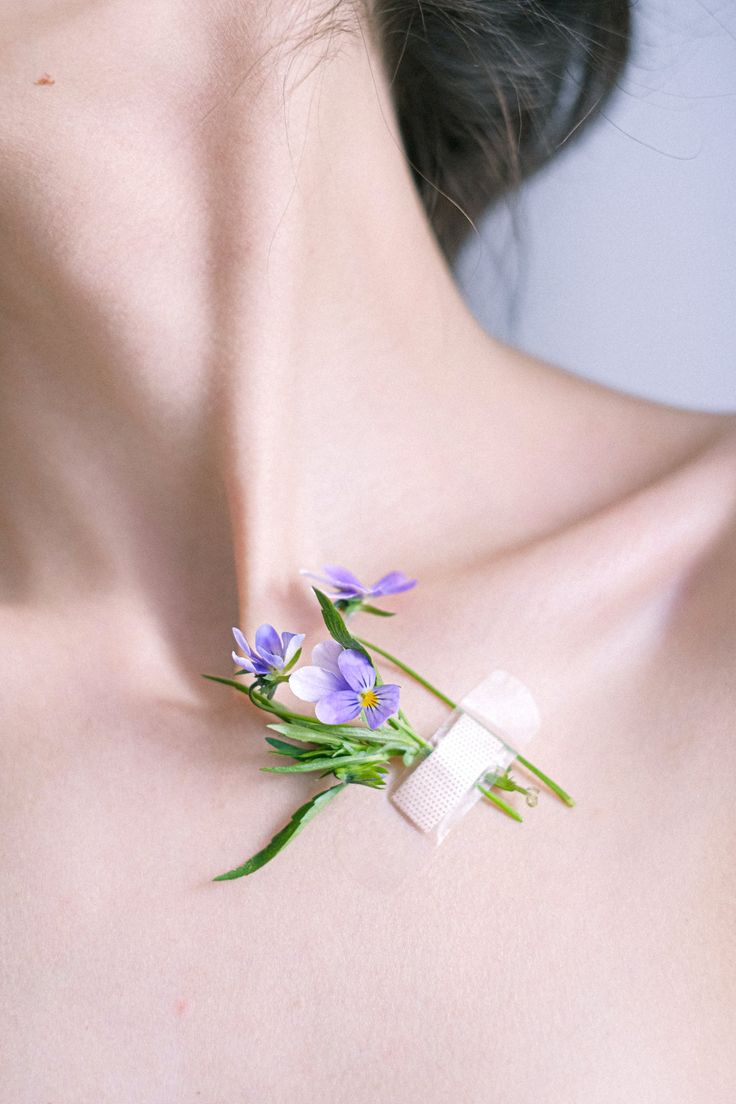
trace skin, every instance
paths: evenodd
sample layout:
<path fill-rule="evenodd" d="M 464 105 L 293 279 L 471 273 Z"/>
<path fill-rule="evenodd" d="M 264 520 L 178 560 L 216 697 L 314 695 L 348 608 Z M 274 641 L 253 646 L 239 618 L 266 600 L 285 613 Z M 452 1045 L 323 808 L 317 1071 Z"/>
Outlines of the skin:
<path fill-rule="evenodd" d="M 288 51 L 316 13 L 288 4 L 6 1 L 0 39 L 0 211 L 2 611 L 2 702 L 3 1098 L 16 1104 L 457 1103 L 719 1104 L 734 1100 L 733 711 L 736 454 L 733 418 L 680 411 L 618 395 L 522 355 L 482 332 L 463 304 L 414 194 L 374 46 L 348 27 Z M 394 567 L 420 577 L 417 589 L 384 604 L 400 616 L 355 624 L 458 697 L 496 666 L 512 671 L 534 691 L 544 724 L 529 754 L 578 798 L 572 811 L 545 794 L 520 826 L 480 803 L 436 851 L 398 815 L 382 792 L 351 786 L 269 867 L 239 882 L 210 881 L 257 850 L 320 784 L 265 774 L 264 721 L 239 694 L 200 679 L 201 671 L 230 675 L 230 625 L 252 632 L 260 621 L 325 638 L 299 568 L 341 561 L 370 581 Z M 428 735 L 447 715 L 439 703 L 399 678 L 409 716 Z"/>

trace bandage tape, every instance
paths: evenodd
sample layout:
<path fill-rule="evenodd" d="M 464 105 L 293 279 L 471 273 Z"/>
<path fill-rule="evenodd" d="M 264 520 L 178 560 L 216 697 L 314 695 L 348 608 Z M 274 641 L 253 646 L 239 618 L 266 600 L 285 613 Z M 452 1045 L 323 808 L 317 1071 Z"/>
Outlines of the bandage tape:
<path fill-rule="evenodd" d="M 421 832 L 434 834 L 440 843 L 449 829 L 482 796 L 476 784 L 487 776 L 490 786 L 493 778 L 508 769 L 520 750 L 533 738 L 540 726 L 539 710 L 529 689 L 516 677 L 502 670 L 495 670 L 466 695 L 431 739 L 434 749 L 412 770 L 391 795 L 392 802 Z"/>

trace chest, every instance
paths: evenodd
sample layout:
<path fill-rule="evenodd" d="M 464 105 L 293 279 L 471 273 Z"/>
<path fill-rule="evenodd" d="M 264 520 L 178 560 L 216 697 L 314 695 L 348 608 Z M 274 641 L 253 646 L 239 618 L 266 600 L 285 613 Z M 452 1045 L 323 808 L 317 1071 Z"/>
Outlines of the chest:
<path fill-rule="evenodd" d="M 648 693 L 613 685 L 556 707 L 535 757 L 578 798 L 571 811 L 546 794 L 518 825 L 484 804 L 474 807 L 435 852 L 396 813 L 382 793 L 353 786 L 312 823 L 269 868 L 235 883 L 212 883 L 210 878 L 255 851 L 316 786 L 258 773 L 266 761 L 260 723 L 229 707 L 206 715 L 172 706 L 113 712 L 100 701 L 72 711 L 60 700 L 32 703 L 6 747 L 4 816 L 5 1006 L 15 1009 L 9 1075 L 14 1099 L 29 1102 L 61 1089 L 78 1100 L 215 1101 L 363 1101 L 550 1100 L 689 1102 L 731 1099 L 736 1078 L 729 1041 L 734 1004 L 733 899 L 729 870 L 735 835 L 727 792 L 733 768 L 720 739 L 696 733 L 685 703 L 649 678 Z"/>

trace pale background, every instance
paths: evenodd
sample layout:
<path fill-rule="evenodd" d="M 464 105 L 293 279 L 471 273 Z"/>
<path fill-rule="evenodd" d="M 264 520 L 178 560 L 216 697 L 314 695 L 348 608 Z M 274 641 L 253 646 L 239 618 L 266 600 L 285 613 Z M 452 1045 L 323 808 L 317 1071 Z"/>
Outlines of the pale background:
<path fill-rule="evenodd" d="M 481 239 L 471 238 L 456 267 L 470 307 L 488 331 L 550 361 L 604 383 L 665 402 L 711 410 L 736 409 L 736 0 L 643 0 L 634 10 L 635 42 L 633 61 L 606 113 L 578 143 L 561 152 L 556 161 L 525 186 L 518 209 L 515 241 L 507 210 L 492 212 L 480 222 Z"/>

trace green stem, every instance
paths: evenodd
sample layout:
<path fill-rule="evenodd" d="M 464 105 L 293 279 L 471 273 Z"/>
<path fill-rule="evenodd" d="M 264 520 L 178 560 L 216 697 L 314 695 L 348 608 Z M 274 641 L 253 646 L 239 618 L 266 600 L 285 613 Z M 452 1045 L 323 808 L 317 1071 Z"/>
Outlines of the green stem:
<path fill-rule="evenodd" d="M 389 718 L 387 724 L 396 731 L 406 734 L 414 744 L 424 748 L 433 748 L 431 744 L 418 734 L 414 730 L 403 711 L 399 710 L 398 716 Z"/>
<path fill-rule="evenodd" d="M 311 727 L 314 723 L 314 716 L 293 712 L 261 694 L 254 687 L 229 678 L 204 674 L 203 677 L 211 681 L 232 687 L 249 697 L 250 701 L 259 709 L 269 712 L 283 720 L 296 723 L 305 723 Z M 397 740 L 397 754 L 412 750 L 417 744 L 422 747 L 433 747 L 430 743 L 414 732 L 404 715 L 402 723 L 392 726 L 395 731 L 406 735 L 407 741 L 401 743 L 400 748 Z M 365 739 L 364 734 L 357 728 L 355 734 L 355 739 Z M 381 738 L 381 734 L 377 731 L 367 738 L 377 740 Z M 390 740 L 397 739 L 391 735 Z"/>
<path fill-rule="evenodd" d="M 456 709 L 456 704 L 416 671 L 382 648 L 359 637 L 355 637 L 358 642 L 369 648 L 390 661 L 393 665 L 402 670 L 420 684 L 442 701 L 451 709 Z"/>
<path fill-rule="evenodd" d="M 403 671 L 426 689 L 451 709 L 456 709 L 458 704 L 450 698 L 412 668 L 384 649 L 360 637 L 356 637 L 359 643 L 381 655 L 399 669 Z M 568 806 L 572 806 L 576 803 L 562 788 L 527 759 L 517 753 L 517 761 L 538 778 Z"/>
<path fill-rule="evenodd" d="M 517 761 L 538 778 L 554 792 L 564 803 L 570 807 L 575 805 L 574 799 L 568 794 L 556 783 L 522 755 L 517 753 Z"/>
<path fill-rule="evenodd" d="M 249 697 L 252 703 L 258 708 L 271 713 L 285 720 L 297 722 L 303 722 L 314 723 L 314 717 L 288 710 L 262 695 L 251 686 L 246 685 L 233 679 L 203 674 L 202 676 L 208 680 L 232 687 Z"/>
<path fill-rule="evenodd" d="M 477 783 L 477 787 L 484 796 L 508 816 L 519 822 L 523 822 L 523 819 L 516 810 L 502 799 L 491 792 L 491 790 Z"/>

